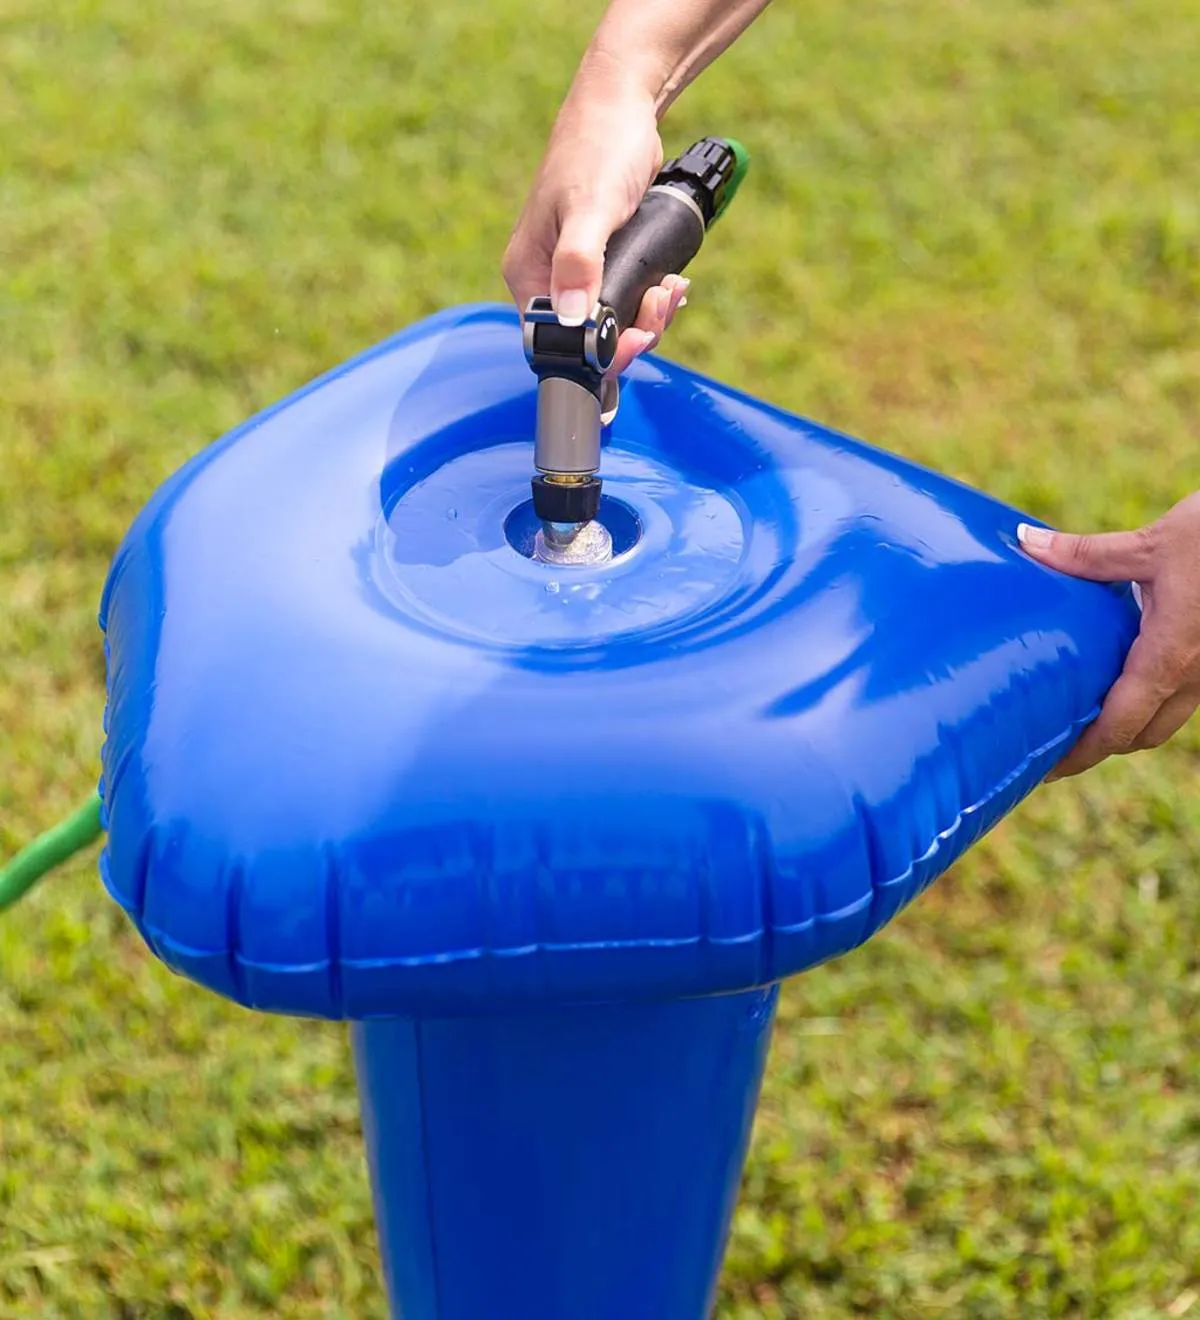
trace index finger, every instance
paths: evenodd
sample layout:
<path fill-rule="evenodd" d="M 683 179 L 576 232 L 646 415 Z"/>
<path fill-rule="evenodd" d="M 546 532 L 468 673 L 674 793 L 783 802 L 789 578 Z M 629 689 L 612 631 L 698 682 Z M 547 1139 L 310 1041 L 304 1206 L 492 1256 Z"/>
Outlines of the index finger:
<path fill-rule="evenodd" d="M 510 241 L 504 255 L 501 268 L 504 281 L 522 317 L 531 297 L 548 294 L 550 283 L 550 264 L 548 258 L 538 252 L 535 246 L 525 242 L 519 230 Z"/>

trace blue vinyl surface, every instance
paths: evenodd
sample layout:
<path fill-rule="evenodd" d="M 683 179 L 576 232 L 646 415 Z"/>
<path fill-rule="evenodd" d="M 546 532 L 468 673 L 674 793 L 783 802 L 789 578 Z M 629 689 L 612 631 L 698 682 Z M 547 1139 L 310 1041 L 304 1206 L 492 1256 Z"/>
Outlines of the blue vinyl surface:
<path fill-rule="evenodd" d="M 655 1005 L 615 1005 L 441 1020 L 387 1020 L 355 1024 L 353 1037 L 380 1242 L 394 1314 L 404 1320 L 702 1320 L 710 1311 L 767 1054 L 777 988 Z"/>
<path fill-rule="evenodd" d="M 1129 590 L 1075 582 L 1027 560 L 1014 542 L 1018 513 L 982 494 L 656 359 L 634 364 L 604 452 L 605 511 L 619 554 L 602 568 L 552 568 L 528 558 L 535 388 L 510 308 L 460 307 L 413 326 L 207 447 L 155 495 L 119 547 L 103 597 L 109 684 L 102 795 L 109 838 L 102 865 L 106 885 L 165 963 L 225 996 L 266 1010 L 330 1017 L 433 1016 L 608 1001 L 643 1001 L 761 987 L 851 949 L 886 923 L 1041 780 L 1078 735 L 1118 673 L 1139 618 Z"/>

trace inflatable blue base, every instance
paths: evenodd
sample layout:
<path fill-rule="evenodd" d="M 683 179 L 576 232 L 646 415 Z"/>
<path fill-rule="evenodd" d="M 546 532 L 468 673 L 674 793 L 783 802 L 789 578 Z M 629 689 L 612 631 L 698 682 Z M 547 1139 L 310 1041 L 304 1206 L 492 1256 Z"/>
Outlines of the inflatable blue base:
<path fill-rule="evenodd" d="M 708 1306 L 755 1103 L 776 983 L 868 940 L 1032 790 L 1094 717 L 1139 627 L 1131 590 L 1068 579 L 1029 560 L 1015 542 L 1020 512 L 945 478 L 657 359 L 635 363 L 604 445 L 602 520 L 614 540 L 609 564 L 554 568 L 532 557 L 531 471 L 536 392 L 512 309 L 484 305 L 439 314 L 343 366 L 208 447 L 157 492 L 121 544 L 106 586 L 105 884 L 158 956 L 176 971 L 250 1008 L 353 1021 L 381 1237 L 394 1305 L 408 1320 L 700 1320 Z"/>

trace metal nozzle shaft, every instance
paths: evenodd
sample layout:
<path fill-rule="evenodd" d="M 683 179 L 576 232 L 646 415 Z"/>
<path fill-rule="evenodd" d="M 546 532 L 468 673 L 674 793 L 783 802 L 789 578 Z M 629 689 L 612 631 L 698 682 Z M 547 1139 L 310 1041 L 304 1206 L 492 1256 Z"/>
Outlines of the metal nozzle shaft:
<path fill-rule="evenodd" d="M 534 461 L 538 470 L 555 478 L 592 475 L 600 468 L 601 406 L 595 394 L 574 381 L 560 377 L 548 377 L 540 382 L 538 392 L 536 437 Z"/>

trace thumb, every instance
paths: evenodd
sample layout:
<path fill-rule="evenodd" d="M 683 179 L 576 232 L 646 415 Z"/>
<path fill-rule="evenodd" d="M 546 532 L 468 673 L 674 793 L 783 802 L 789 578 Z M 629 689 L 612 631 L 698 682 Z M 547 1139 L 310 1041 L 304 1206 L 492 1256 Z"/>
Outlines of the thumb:
<path fill-rule="evenodd" d="M 605 212 L 599 209 L 588 209 L 571 213 L 564 219 L 552 258 L 550 290 L 553 308 L 565 324 L 579 324 L 589 315 L 599 298 L 603 275 L 605 250 L 609 239 L 617 226 Z"/>
<path fill-rule="evenodd" d="M 1135 531 L 1084 535 L 1069 534 L 1023 523 L 1017 527 L 1018 539 L 1025 550 L 1041 563 L 1075 577 L 1104 582 L 1147 581 L 1153 576 L 1155 563 L 1153 529 L 1146 526 Z"/>

